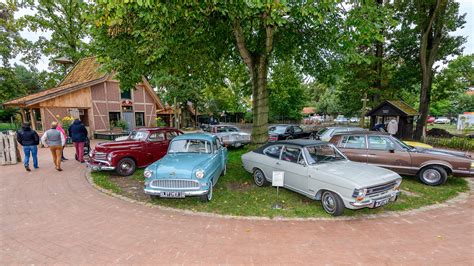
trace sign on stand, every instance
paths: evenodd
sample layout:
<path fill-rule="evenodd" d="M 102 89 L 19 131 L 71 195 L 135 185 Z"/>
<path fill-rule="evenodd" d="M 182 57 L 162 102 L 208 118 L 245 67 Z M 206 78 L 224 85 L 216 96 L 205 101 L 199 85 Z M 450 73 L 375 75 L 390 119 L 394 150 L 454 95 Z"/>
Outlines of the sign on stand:
<path fill-rule="evenodd" d="M 272 176 L 272 186 L 277 187 L 277 202 L 271 207 L 274 209 L 280 209 L 284 208 L 278 203 L 279 190 L 279 187 L 282 187 L 284 184 L 284 172 L 282 171 L 273 171 Z"/>

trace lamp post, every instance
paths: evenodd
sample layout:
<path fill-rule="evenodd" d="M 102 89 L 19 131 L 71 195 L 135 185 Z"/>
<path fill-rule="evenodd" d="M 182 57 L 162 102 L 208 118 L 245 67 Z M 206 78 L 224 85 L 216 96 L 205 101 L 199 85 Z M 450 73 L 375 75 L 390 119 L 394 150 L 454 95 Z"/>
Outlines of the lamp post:
<path fill-rule="evenodd" d="M 62 70 L 64 71 L 63 75 L 65 76 L 66 74 L 68 65 L 70 65 L 74 63 L 70 58 L 66 57 L 62 56 L 64 57 L 61 57 L 54 59 L 55 62 L 59 64 L 63 65 L 64 69 Z"/>

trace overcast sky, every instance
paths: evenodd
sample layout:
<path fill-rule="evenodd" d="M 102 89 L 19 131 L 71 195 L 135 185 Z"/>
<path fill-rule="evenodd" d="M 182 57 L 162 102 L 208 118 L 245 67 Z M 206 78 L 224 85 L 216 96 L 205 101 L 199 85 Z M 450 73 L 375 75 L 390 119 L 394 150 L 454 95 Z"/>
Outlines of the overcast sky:
<path fill-rule="evenodd" d="M 460 29 L 453 34 L 457 35 L 462 35 L 467 37 L 467 41 L 464 45 L 464 50 L 463 54 L 474 54 L 474 0 L 459 0 L 460 4 L 460 13 L 467 13 L 466 19 L 466 23 L 463 29 Z M 21 31 L 20 34 L 25 38 L 32 41 L 35 41 L 41 36 L 48 38 L 51 36 L 51 32 L 46 32 L 38 33 L 26 31 Z M 43 57 L 36 66 L 39 71 L 48 69 L 49 58 Z M 32 11 L 27 9 L 20 9 L 15 15 L 15 19 L 29 13 L 30 13 L 31 15 Z M 19 61 L 20 55 L 17 58 L 13 60 L 13 63 L 22 63 Z"/>

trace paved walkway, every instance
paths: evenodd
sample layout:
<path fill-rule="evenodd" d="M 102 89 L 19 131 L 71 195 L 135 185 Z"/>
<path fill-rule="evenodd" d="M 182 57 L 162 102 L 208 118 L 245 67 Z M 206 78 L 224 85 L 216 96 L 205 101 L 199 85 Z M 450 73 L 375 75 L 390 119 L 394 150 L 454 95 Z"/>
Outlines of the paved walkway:
<path fill-rule="evenodd" d="M 92 187 L 84 177 L 84 165 L 72 160 L 65 162 L 63 172 L 54 171 L 48 150 L 40 149 L 40 169 L 29 173 L 25 172 L 21 165 L 0 167 L 0 264 L 50 264 L 55 263 L 92 264 L 115 263 L 140 264 L 195 263 L 208 264 L 240 263 L 247 264 L 363 264 L 474 264 L 474 199 L 472 193 L 466 201 L 449 208 L 442 208 L 394 217 L 388 217 L 371 219 L 314 221 L 275 221 L 230 219 L 189 215 L 131 203 L 105 195 Z M 73 158 L 72 148 L 67 148 L 67 158 Z"/>

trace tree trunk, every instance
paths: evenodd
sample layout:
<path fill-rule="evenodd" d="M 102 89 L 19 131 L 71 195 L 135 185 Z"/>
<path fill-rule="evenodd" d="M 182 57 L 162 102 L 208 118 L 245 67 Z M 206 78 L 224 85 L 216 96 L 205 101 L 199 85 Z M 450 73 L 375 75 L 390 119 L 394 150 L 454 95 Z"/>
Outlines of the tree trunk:
<path fill-rule="evenodd" d="M 262 46 L 264 47 L 264 51 L 257 53 L 251 53 L 246 46 L 246 43 L 244 33 L 239 21 L 235 20 L 233 23 L 233 30 L 236 41 L 236 45 L 241 56 L 248 69 L 252 84 L 252 97 L 253 117 L 252 142 L 256 144 L 262 144 L 268 141 L 268 113 L 269 109 L 268 102 L 267 78 L 268 66 L 268 59 L 273 47 L 273 26 L 268 25 L 264 27 L 266 37 Z M 262 18 L 266 18 L 267 15 L 264 11 Z"/>
<path fill-rule="evenodd" d="M 429 110 L 432 80 L 432 76 L 433 74 L 430 66 L 423 74 L 422 77 L 422 81 L 420 94 L 419 115 L 416 126 L 414 137 L 415 140 L 421 140 L 426 126 L 426 123 Z"/>

